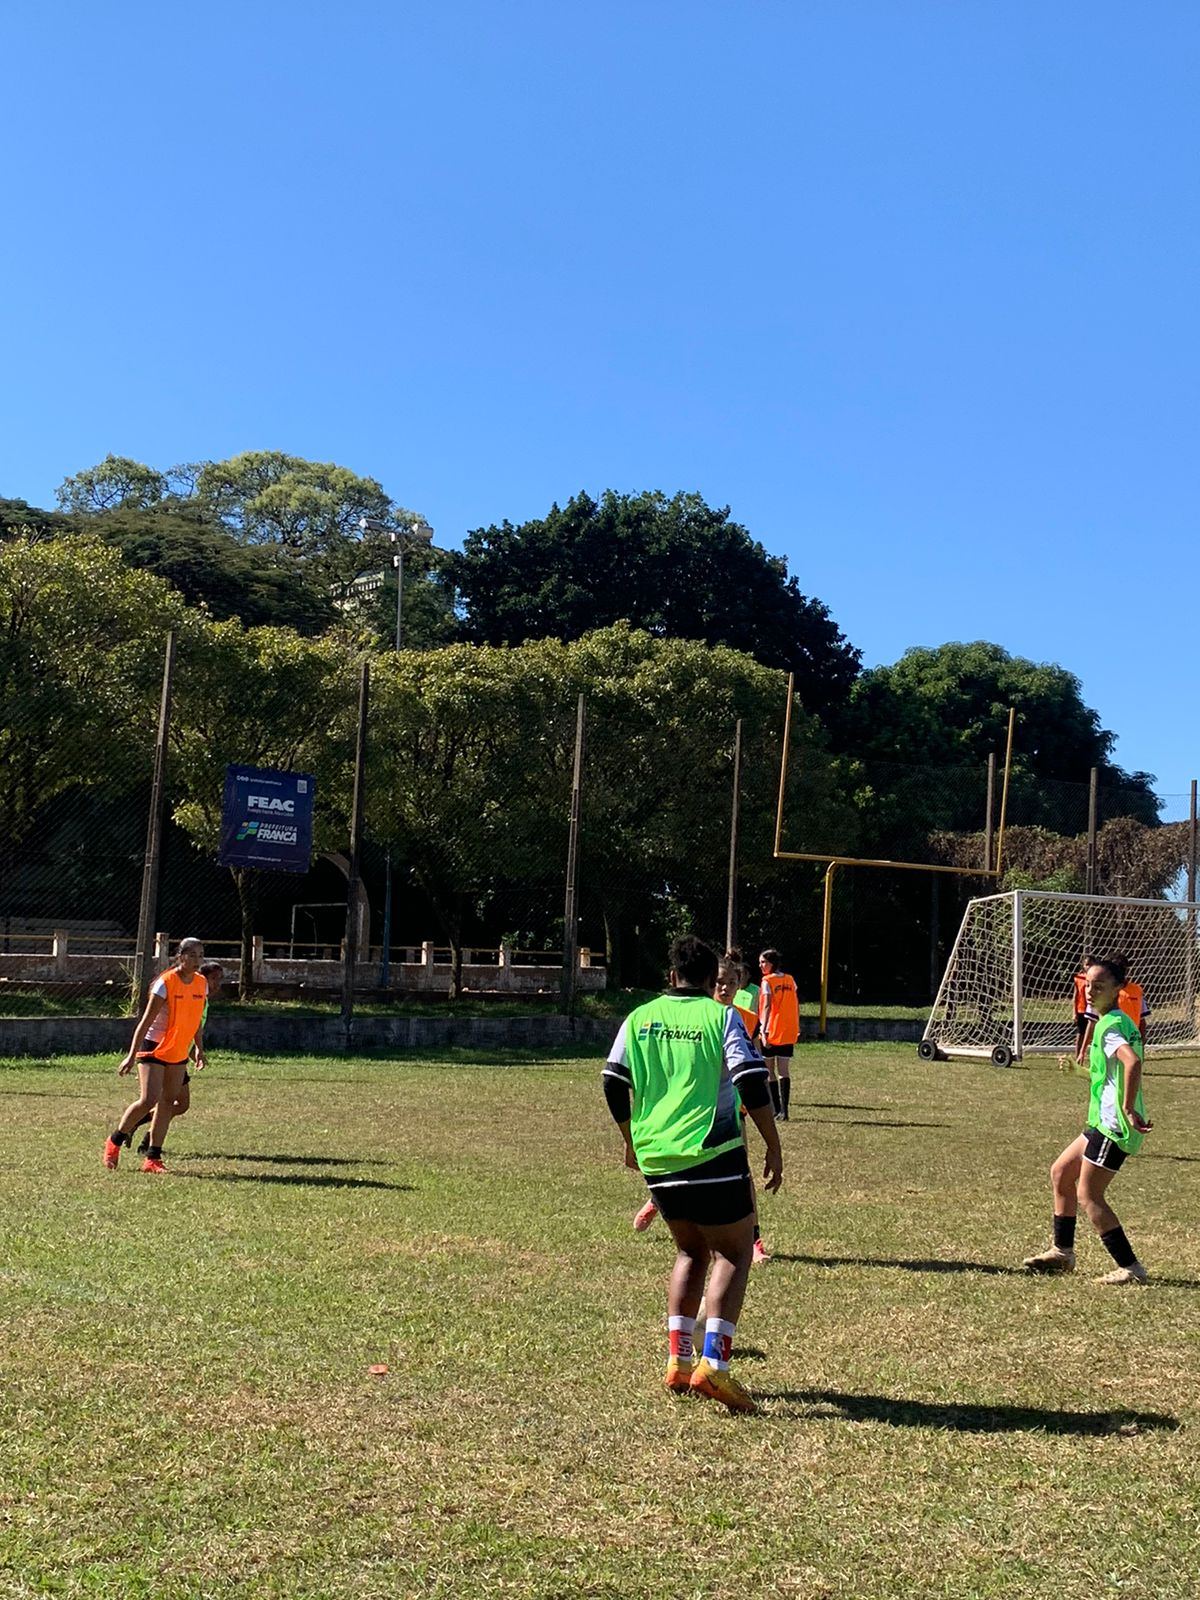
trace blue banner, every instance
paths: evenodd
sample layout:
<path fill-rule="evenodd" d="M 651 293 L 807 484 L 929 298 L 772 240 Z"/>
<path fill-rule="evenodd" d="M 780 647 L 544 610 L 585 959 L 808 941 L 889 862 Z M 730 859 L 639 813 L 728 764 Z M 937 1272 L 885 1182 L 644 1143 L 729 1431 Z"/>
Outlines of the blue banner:
<path fill-rule="evenodd" d="M 219 855 L 220 865 L 299 873 L 306 873 L 311 865 L 314 788 L 312 775 L 229 764 L 226 771 Z"/>

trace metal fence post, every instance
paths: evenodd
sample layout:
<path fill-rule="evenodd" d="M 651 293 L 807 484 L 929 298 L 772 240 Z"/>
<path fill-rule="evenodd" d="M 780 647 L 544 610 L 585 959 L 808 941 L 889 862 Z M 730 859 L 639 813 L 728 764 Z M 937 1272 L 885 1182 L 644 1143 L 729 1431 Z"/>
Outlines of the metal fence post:
<path fill-rule="evenodd" d="M 162 835 L 165 807 L 165 783 L 176 649 L 176 634 L 172 629 L 166 639 L 159 720 L 156 741 L 135 953 L 132 1001 L 134 1011 L 140 1011 L 145 1004 L 155 967 L 154 931 L 157 918 Z"/>
<path fill-rule="evenodd" d="M 570 811 L 564 909 L 563 961 L 560 992 L 562 1011 L 569 1016 L 574 1016 L 577 982 L 578 958 L 578 924 L 577 891 L 578 848 L 585 725 L 585 697 L 581 692 L 578 697 L 572 789 Z"/>

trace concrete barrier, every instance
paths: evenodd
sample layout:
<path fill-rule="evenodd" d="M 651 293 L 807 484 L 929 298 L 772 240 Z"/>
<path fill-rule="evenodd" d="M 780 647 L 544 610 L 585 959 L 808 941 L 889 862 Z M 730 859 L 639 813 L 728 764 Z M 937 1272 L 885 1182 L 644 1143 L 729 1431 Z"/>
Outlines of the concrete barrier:
<path fill-rule="evenodd" d="M 512 1047 L 549 1048 L 574 1042 L 594 1045 L 599 1055 L 607 1050 L 616 1032 L 616 1021 L 541 1013 L 523 1017 L 431 1015 L 362 1016 L 354 1019 L 351 1051 L 458 1048 L 501 1049 Z M 217 1054 L 222 1048 L 261 1054 L 338 1055 L 345 1050 L 345 1034 L 339 1017 L 250 1010 L 214 1014 L 209 1027 L 210 1044 Z M 132 1035 L 132 1018 L 59 1017 L 0 1019 L 0 1059 L 31 1057 L 46 1059 L 65 1055 L 124 1054 Z M 917 1019 L 835 1018 L 828 1021 L 828 1041 L 847 1043 L 882 1042 L 917 1044 L 925 1025 Z"/>

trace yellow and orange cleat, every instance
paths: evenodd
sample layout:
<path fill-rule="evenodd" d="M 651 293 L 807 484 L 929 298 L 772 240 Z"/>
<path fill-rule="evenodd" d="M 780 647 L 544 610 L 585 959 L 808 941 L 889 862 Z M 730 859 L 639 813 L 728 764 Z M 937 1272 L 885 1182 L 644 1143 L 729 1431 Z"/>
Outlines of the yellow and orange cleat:
<path fill-rule="evenodd" d="M 668 1361 L 664 1383 L 668 1391 L 677 1394 L 686 1394 L 690 1392 L 695 1363 L 693 1359 L 671 1356 Z"/>
<path fill-rule="evenodd" d="M 702 1357 L 694 1369 L 690 1382 L 691 1391 L 722 1403 L 732 1411 L 743 1413 L 756 1413 L 757 1406 L 752 1396 L 728 1371 L 715 1368 Z"/>

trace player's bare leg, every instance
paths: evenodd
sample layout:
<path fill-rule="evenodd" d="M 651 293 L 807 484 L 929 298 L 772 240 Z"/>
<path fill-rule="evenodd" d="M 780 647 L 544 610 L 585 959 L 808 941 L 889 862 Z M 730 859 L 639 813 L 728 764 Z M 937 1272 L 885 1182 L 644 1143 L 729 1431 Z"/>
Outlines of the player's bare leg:
<path fill-rule="evenodd" d="M 1026 1258 L 1023 1264 L 1028 1271 L 1039 1274 L 1062 1274 L 1072 1272 L 1075 1266 L 1074 1231 L 1078 1207 L 1078 1192 L 1087 1138 L 1081 1135 L 1062 1151 L 1050 1168 L 1050 1179 L 1053 1197 L 1055 1240 L 1049 1249 Z"/>

